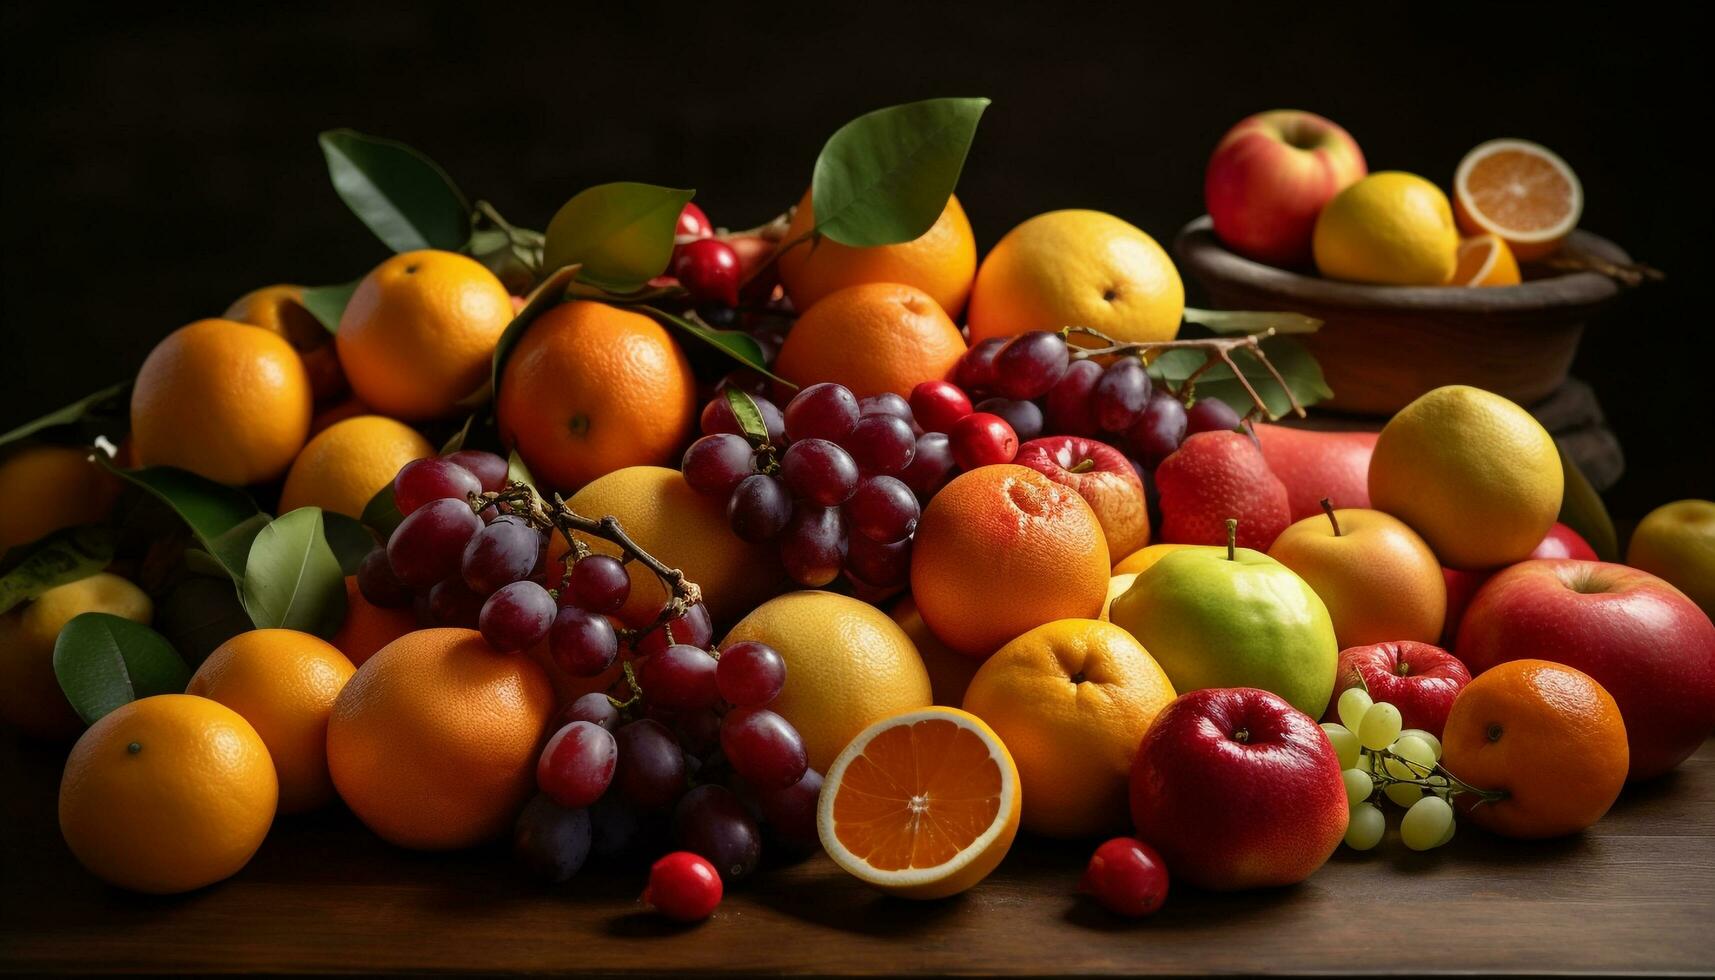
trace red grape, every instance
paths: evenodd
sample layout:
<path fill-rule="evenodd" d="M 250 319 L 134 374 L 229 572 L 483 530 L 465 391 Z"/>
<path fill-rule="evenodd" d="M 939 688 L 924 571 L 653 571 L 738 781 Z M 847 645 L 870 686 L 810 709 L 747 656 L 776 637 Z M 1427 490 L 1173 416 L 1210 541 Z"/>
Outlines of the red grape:
<path fill-rule="evenodd" d="M 791 496 L 778 478 L 764 474 L 754 474 L 745 478 L 733 489 L 727 504 L 728 521 L 733 533 L 742 540 L 756 542 L 771 540 L 780 534 L 787 525 L 792 515 Z"/>
<path fill-rule="evenodd" d="M 426 502 L 403 519 L 389 539 L 387 551 L 390 566 L 397 579 L 407 587 L 420 591 L 428 589 L 438 582 L 458 574 L 465 546 L 483 525 L 467 503 L 460 499 L 441 498 Z"/>
<path fill-rule="evenodd" d="M 464 550 L 461 563 L 463 579 L 474 593 L 486 597 L 506 585 L 529 578 L 542 555 L 543 534 L 519 518 L 509 515 L 502 515 L 472 535 Z"/>
<path fill-rule="evenodd" d="M 761 856 L 760 832 L 754 819 L 732 791 L 721 785 L 705 784 L 688 791 L 678 803 L 672 821 L 674 838 L 678 845 L 707 859 L 724 880 L 731 881 L 741 879 L 754 870 Z"/>
<path fill-rule="evenodd" d="M 752 707 L 765 705 L 773 701 L 783 689 L 786 678 L 786 666 L 783 658 L 774 648 L 758 641 L 740 641 L 723 650 L 717 663 L 716 680 L 720 696 L 730 704 L 742 707 Z"/>
<path fill-rule="evenodd" d="M 1098 426 L 1105 432 L 1123 432 L 1134 426 L 1141 417 L 1150 400 L 1151 386 L 1149 377 L 1141 361 L 1134 357 L 1125 357 L 1108 366 L 1099 379 L 1093 392 L 1093 406 Z"/>
<path fill-rule="evenodd" d="M 995 415 L 1006 421 L 1021 443 L 1040 436 L 1044 427 L 1044 413 L 1035 402 L 995 397 L 983 400 L 976 407 L 977 412 Z"/>
<path fill-rule="evenodd" d="M 843 440 L 857 422 L 861 414 L 857 399 L 848 388 L 836 383 L 824 382 L 804 388 L 788 403 L 785 412 L 786 437 L 793 441 L 815 438 L 823 439 L 838 443 Z"/>
<path fill-rule="evenodd" d="M 1044 427 L 1047 432 L 1058 435 L 1092 436 L 1098 431 L 1093 402 L 1094 391 L 1103 373 L 1102 367 L 1092 360 L 1078 360 L 1071 363 L 1065 372 L 1047 394 Z"/>
<path fill-rule="evenodd" d="M 955 368 L 954 383 L 968 394 L 973 395 L 993 389 L 996 383 L 996 358 L 1000 350 L 1007 342 L 1007 338 L 989 338 L 971 347 L 960 359 Z"/>
<path fill-rule="evenodd" d="M 927 432 L 947 432 L 956 421 L 973 410 L 970 398 L 955 384 L 945 381 L 926 381 L 916 385 L 911 394 L 909 405 L 915 420 Z"/>
<path fill-rule="evenodd" d="M 1002 396 L 1015 399 L 1033 399 L 1046 394 L 1060 378 L 1067 368 L 1069 353 L 1064 339 L 1057 333 L 1039 330 L 1024 333 L 1007 341 L 994 358 L 995 388 Z"/>
<path fill-rule="evenodd" d="M 482 483 L 474 473 L 447 459 L 430 457 L 411 461 L 400 469 L 393 482 L 395 505 L 401 515 L 408 516 L 432 500 L 453 499 L 464 505 L 469 496 L 483 491 Z"/>
<path fill-rule="evenodd" d="M 1187 435 L 1210 431 L 1233 431 L 1238 429 L 1241 420 L 1239 414 L 1227 403 L 1217 398 L 1208 397 L 1197 399 L 1186 412 Z"/>
<path fill-rule="evenodd" d="M 1171 395 L 1161 392 L 1152 397 L 1142 416 L 1129 433 L 1129 439 L 1146 466 L 1152 470 L 1164 459 L 1177 449 L 1186 436 L 1188 423 L 1187 414 L 1182 404 Z"/>
<path fill-rule="evenodd" d="M 957 422 L 949 436 L 953 457 L 961 468 L 968 470 L 985 465 L 1011 462 L 1016 456 L 1019 444 L 1018 436 L 1005 420 L 991 413 L 975 412 Z"/>
<path fill-rule="evenodd" d="M 855 580 L 880 591 L 888 591 L 908 584 L 912 543 L 909 539 L 888 543 L 877 542 L 861 533 L 849 537 L 845 571 Z"/>
<path fill-rule="evenodd" d="M 783 534 L 780 554 L 783 565 L 794 581 L 809 587 L 819 587 L 834 581 L 844 563 L 847 551 L 847 537 L 844 519 L 839 509 L 801 506 L 794 513 Z"/>
<path fill-rule="evenodd" d="M 845 515 L 852 529 L 875 541 L 885 543 L 903 540 L 913 532 L 921 513 L 916 497 L 904 482 L 890 476 L 874 476 L 865 479 L 845 506 Z"/>
<path fill-rule="evenodd" d="M 478 624 L 485 641 L 498 652 L 510 652 L 531 648 L 546 636 L 556 616 L 556 605 L 552 596 L 539 583 L 524 581 L 510 584 L 493 593 L 481 607 Z"/>
<path fill-rule="evenodd" d="M 765 821 L 779 840 L 796 849 L 811 849 L 818 846 L 817 812 L 823 777 L 815 769 L 806 769 L 804 775 L 795 783 L 783 789 L 771 790 L 758 790 L 755 795 Z"/>
<path fill-rule="evenodd" d="M 1158 910 L 1164 902 L 1169 888 L 1168 872 L 1164 861 L 1154 849 L 1134 838 L 1122 837 L 1108 840 L 1095 851 L 1080 882 L 1079 891 L 1093 896 L 1105 907 L 1118 915 L 1134 918 L 1147 916 Z"/>
<path fill-rule="evenodd" d="M 521 811 L 514 826 L 513 841 L 514 857 L 535 877 L 553 883 L 563 883 L 576 875 L 587 859 L 592 843 L 592 822 L 590 813 L 583 809 L 567 809 L 556 804 L 544 794 L 537 794 Z"/>
<path fill-rule="evenodd" d="M 713 753 L 719 746 L 720 715 L 714 708 L 709 708 L 685 713 L 676 719 L 670 726 L 683 748 L 695 758 L 705 758 Z"/>
<path fill-rule="evenodd" d="M 843 441 L 843 445 L 850 453 L 860 472 L 867 474 L 896 474 L 902 472 L 910 463 L 915 453 L 916 438 L 909 423 L 894 415 L 882 414 L 862 417 Z"/>
<path fill-rule="evenodd" d="M 654 719 L 639 719 L 623 726 L 614 735 L 618 749 L 618 762 L 614 776 L 614 784 L 627 800 L 637 807 L 651 809 L 664 807 L 678 798 L 685 789 L 686 774 L 684 756 L 680 746 L 666 727 Z"/>
<path fill-rule="evenodd" d="M 597 691 L 582 695 L 561 711 L 557 718 L 557 724 L 561 726 L 573 721 L 585 721 L 610 731 L 614 731 L 620 723 L 621 715 L 606 693 Z"/>
<path fill-rule="evenodd" d="M 723 752 L 736 771 L 749 783 L 761 790 L 782 789 L 799 781 L 807 767 L 806 748 L 800 735 L 785 718 L 766 708 L 738 707 L 724 715 L 721 731 L 721 744 Z"/>
<path fill-rule="evenodd" d="M 640 657 L 660 652 L 672 643 L 681 643 L 706 648 L 712 641 L 712 623 L 705 604 L 698 603 L 687 608 L 685 613 L 654 629 L 640 637 L 635 644 L 635 652 Z M 671 642 L 665 636 L 670 627 L 672 635 Z"/>
<path fill-rule="evenodd" d="M 715 704 L 719 697 L 715 676 L 717 661 L 704 648 L 681 643 L 670 646 L 663 651 L 644 658 L 637 669 L 638 679 L 649 703 L 672 711 L 686 711 L 706 708 Z"/>
<path fill-rule="evenodd" d="M 926 500 L 950 480 L 957 465 L 952 453 L 950 439 L 946 434 L 939 432 L 929 432 L 918 438 L 912 462 L 900 476 L 901 480 L 907 484 L 921 500 Z"/>
<path fill-rule="evenodd" d="M 811 437 L 792 442 L 780 459 L 779 478 L 794 496 L 824 507 L 837 506 L 849 498 L 860 479 L 858 466 L 852 455 L 845 449 L 829 440 Z M 891 423 L 904 427 L 904 422 L 886 417 L 873 417 L 859 422 L 860 427 L 870 422 Z M 855 428 L 850 435 L 858 433 Z"/>
<path fill-rule="evenodd" d="M 469 589 L 461 578 L 454 577 L 435 584 L 428 594 L 430 614 L 438 626 L 476 629 L 479 625 L 480 612 L 485 598 Z"/>
<path fill-rule="evenodd" d="M 738 482 L 754 472 L 752 464 L 753 450 L 749 442 L 742 436 L 729 433 L 718 433 L 701 437 L 690 445 L 681 459 L 681 467 L 686 483 L 699 493 L 723 498 L 729 495 Z"/>
<path fill-rule="evenodd" d="M 373 605 L 383 608 L 402 608 L 410 605 L 413 597 L 411 592 L 397 577 L 392 570 L 385 547 L 377 546 L 367 553 L 360 563 L 356 575 L 357 583 L 364 598 Z"/>
<path fill-rule="evenodd" d="M 888 391 L 863 398 L 859 401 L 860 411 L 860 418 L 875 415 L 888 415 L 896 417 L 910 425 L 915 421 L 912 409 L 907 400 L 895 392 Z"/>
<path fill-rule="evenodd" d="M 574 809 L 590 806 L 604 794 L 612 781 L 619 751 L 614 736 L 606 729 L 587 721 L 572 721 L 560 728 L 545 744 L 539 756 L 536 771 L 537 787 L 558 805 Z"/>
<path fill-rule="evenodd" d="M 611 667 L 618 655 L 618 638 L 611 622 L 603 615 L 575 606 L 564 606 L 558 610 L 549 632 L 549 651 L 556 664 L 573 676 L 586 677 L 596 676 Z"/>
<path fill-rule="evenodd" d="M 609 614 L 618 612 L 628 600 L 631 588 L 630 575 L 625 565 L 619 559 L 609 555 L 588 554 L 572 564 L 563 599 L 592 612 Z"/>
<path fill-rule="evenodd" d="M 505 486 L 509 477 L 509 462 L 503 457 L 494 453 L 477 450 L 459 450 L 440 458 L 466 469 L 476 476 L 484 492 L 497 492 Z"/>
<path fill-rule="evenodd" d="M 704 238 L 677 246 L 670 267 L 670 274 L 677 279 L 696 302 L 703 303 L 716 303 L 729 308 L 737 306 L 739 301 L 740 270 L 738 257 L 730 245 L 717 239 Z"/>
<path fill-rule="evenodd" d="M 718 873 L 707 860 L 696 854 L 680 851 L 666 855 L 653 864 L 642 900 L 669 918 L 683 922 L 696 922 L 709 918 L 722 899 L 722 884 Z"/>

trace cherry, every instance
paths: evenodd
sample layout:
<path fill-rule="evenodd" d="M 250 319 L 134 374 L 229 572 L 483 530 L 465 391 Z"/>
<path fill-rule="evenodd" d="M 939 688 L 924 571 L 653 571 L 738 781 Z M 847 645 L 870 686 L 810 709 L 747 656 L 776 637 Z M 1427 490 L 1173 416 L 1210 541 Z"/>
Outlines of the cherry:
<path fill-rule="evenodd" d="M 682 209 L 677 221 L 676 234 L 677 238 L 702 239 L 713 236 L 713 227 L 706 215 L 699 206 L 694 203 L 687 202 Z"/>
<path fill-rule="evenodd" d="M 1080 882 L 1079 891 L 1092 896 L 1107 909 L 1121 916 L 1139 918 L 1153 914 L 1164 902 L 1168 891 L 1169 881 L 1165 863 L 1152 847 L 1131 837 L 1116 837 L 1100 845 L 1092 857 Z"/>
<path fill-rule="evenodd" d="M 668 854 L 654 863 L 642 899 L 669 918 L 683 922 L 695 922 L 708 918 L 719 904 L 723 891 L 721 880 L 713 865 L 703 857 L 687 851 L 676 851 Z"/>
<path fill-rule="evenodd" d="M 909 404 L 915 419 L 926 432 L 948 432 L 957 421 L 973 411 L 971 398 L 960 388 L 952 382 L 933 380 L 920 383 L 911 391 Z"/>
<path fill-rule="evenodd" d="M 738 288 L 741 280 L 739 261 L 733 249 L 724 242 L 710 238 L 704 238 L 681 245 L 674 258 L 670 272 L 698 303 L 717 303 L 727 307 L 736 307 L 739 301 Z"/>
<path fill-rule="evenodd" d="M 955 422 L 949 435 L 953 457 L 962 469 L 969 470 L 985 465 L 1011 462 L 1017 454 L 1019 443 L 1018 437 L 1010 424 L 999 416 L 985 412 L 974 412 Z"/>

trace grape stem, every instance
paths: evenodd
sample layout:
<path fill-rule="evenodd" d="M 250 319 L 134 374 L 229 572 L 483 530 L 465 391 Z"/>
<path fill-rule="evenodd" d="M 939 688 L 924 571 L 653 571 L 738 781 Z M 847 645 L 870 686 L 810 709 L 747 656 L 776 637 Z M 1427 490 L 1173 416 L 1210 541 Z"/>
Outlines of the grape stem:
<path fill-rule="evenodd" d="M 1232 351 L 1245 350 L 1262 365 L 1285 394 L 1294 414 L 1301 418 L 1306 416 L 1305 409 L 1283 377 L 1261 348 L 1260 341 L 1276 334 L 1272 327 L 1260 333 L 1239 336 L 1136 342 L 1120 342 L 1093 328 L 1075 325 L 1061 328 L 1061 336 L 1069 338 L 1073 335 L 1092 337 L 1104 342 L 1105 346 L 1092 348 L 1073 348 L 1069 354 L 1073 360 L 1121 356 L 1145 357 L 1149 354 L 1178 349 L 1201 350 L 1205 355 L 1205 362 L 1185 379 L 1174 393 L 1182 402 L 1192 393 L 1196 380 L 1217 364 L 1224 364 L 1250 397 L 1255 407 L 1245 414 L 1249 417 L 1258 412 L 1267 419 L 1271 414 L 1266 403 L 1234 361 Z"/>
<path fill-rule="evenodd" d="M 1474 786 L 1458 778 L 1439 763 L 1428 767 L 1393 753 L 1390 748 L 1380 752 L 1371 752 L 1371 776 L 1379 788 L 1395 784 L 1414 785 L 1426 790 L 1443 789 L 1441 785 L 1428 781 L 1437 777 L 1445 779 L 1452 794 L 1466 794 L 1478 797 L 1477 805 L 1502 801 L 1510 795 L 1505 791 L 1485 789 Z M 1413 775 L 1409 777 L 1399 777 L 1388 771 L 1382 763 L 1385 759 L 1391 759 L 1408 769 Z"/>

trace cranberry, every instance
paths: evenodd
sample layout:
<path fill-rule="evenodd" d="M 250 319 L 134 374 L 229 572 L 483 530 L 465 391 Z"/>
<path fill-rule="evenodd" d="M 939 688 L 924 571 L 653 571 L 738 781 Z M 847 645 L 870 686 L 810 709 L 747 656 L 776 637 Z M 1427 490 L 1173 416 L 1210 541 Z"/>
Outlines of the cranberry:
<path fill-rule="evenodd" d="M 695 300 L 701 303 L 718 303 L 730 308 L 739 303 L 738 291 L 741 278 L 738 258 L 733 249 L 724 242 L 709 237 L 687 243 L 679 248 L 672 264 L 671 273 Z"/>
<path fill-rule="evenodd" d="M 1162 906 L 1168 892 L 1169 880 L 1165 864 L 1158 853 L 1150 846 L 1130 837 L 1118 837 L 1106 841 L 1094 852 L 1080 883 L 1079 892 L 1091 895 L 1106 908 L 1118 915 L 1139 918 L 1152 914 Z"/>
<path fill-rule="evenodd" d="M 713 236 L 713 228 L 706 215 L 698 205 L 688 202 L 684 206 L 678 218 L 675 237 L 682 239 L 703 239 Z"/>
<path fill-rule="evenodd" d="M 719 904 L 723 891 L 721 880 L 713 865 L 703 857 L 687 851 L 677 851 L 666 855 L 654 863 L 642 899 L 669 918 L 683 922 L 695 922 L 708 918 Z"/>
<path fill-rule="evenodd" d="M 960 387 L 948 381 L 926 381 L 917 385 L 911 393 L 909 403 L 915 419 L 926 432 L 949 432 L 956 422 L 973 411 L 971 399 Z"/>
<path fill-rule="evenodd" d="M 970 470 L 985 465 L 1011 462 L 1017 454 L 1019 441 L 1015 431 L 1007 421 L 996 415 L 984 412 L 972 412 L 953 425 L 949 436 L 954 459 L 963 470 Z"/>

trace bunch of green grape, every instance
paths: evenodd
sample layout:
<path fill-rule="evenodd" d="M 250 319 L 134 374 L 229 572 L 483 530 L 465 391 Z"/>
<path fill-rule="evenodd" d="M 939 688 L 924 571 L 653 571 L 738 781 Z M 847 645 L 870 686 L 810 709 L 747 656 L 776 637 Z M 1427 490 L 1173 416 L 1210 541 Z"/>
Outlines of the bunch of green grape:
<path fill-rule="evenodd" d="M 1354 688 L 1343 691 L 1335 706 L 1341 722 L 1322 724 L 1339 758 L 1350 809 L 1345 845 L 1361 852 L 1376 847 L 1386 832 L 1386 819 L 1378 800 L 1381 795 L 1407 810 L 1400 824 L 1400 836 L 1406 846 L 1418 852 L 1435 848 L 1450 842 L 1455 828 L 1453 808 L 1449 800 L 1455 788 L 1438 764 L 1443 749 L 1438 737 L 1422 729 L 1402 729 L 1402 714 L 1393 704 L 1373 701 L 1364 689 Z"/>

